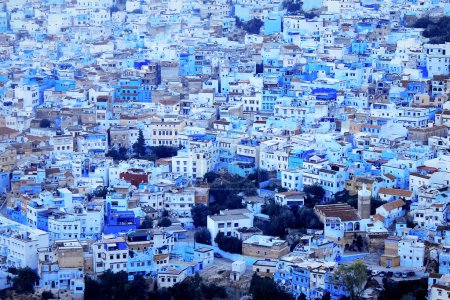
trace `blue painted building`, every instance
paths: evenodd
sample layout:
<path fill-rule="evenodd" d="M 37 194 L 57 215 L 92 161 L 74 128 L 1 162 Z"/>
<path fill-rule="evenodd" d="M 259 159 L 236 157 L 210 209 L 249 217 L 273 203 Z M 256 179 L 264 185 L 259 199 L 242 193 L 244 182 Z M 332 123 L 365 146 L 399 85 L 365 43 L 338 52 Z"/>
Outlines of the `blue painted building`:
<path fill-rule="evenodd" d="M 238 175 L 242 177 L 245 177 L 253 173 L 254 173 L 255 168 L 255 164 L 251 162 L 236 161 L 231 163 L 227 164 L 227 171 L 232 174 Z"/>
<path fill-rule="evenodd" d="M 5 193 L 11 190 L 10 176 L 10 172 L 5 171 L 1 171 L 0 174 L 0 195 Z"/>
<path fill-rule="evenodd" d="M 439 254 L 439 273 L 442 274 L 450 274 L 450 248 L 445 246 Z"/>
<path fill-rule="evenodd" d="M 250 11 L 250 7 L 246 5 L 243 5 L 237 4 L 233 6 L 232 10 L 234 13 L 234 15 L 243 21 L 249 21 L 251 16 Z"/>
<path fill-rule="evenodd" d="M 289 169 L 293 169 L 292 170 L 301 168 L 303 165 L 303 161 L 309 157 L 314 154 L 314 149 L 305 150 L 303 149 L 296 149 L 294 148 L 289 155 L 288 160 L 288 165 Z"/>
<path fill-rule="evenodd" d="M 282 94 L 282 89 L 277 87 L 277 88 L 264 89 L 263 92 L 262 98 L 261 105 L 262 112 L 265 112 L 272 113 L 274 109 L 275 103 L 276 105 L 277 101 Z"/>
<path fill-rule="evenodd" d="M 49 230 L 48 225 L 49 217 L 52 216 L 55 209 L 46 209 L 37 212 L 37 223 L 36 227 L 41 230 L 48 232 Z"/>
<path fill-rule="evenodd" d="M 134 211 L 120 211 L 112 210 L 107 206 L 104 222 L 104 227 L 103 232 L 106 234 L 114 234 L 125 233 L 130 230 L 134 230 L 139 227 L 140 223 L 140 218 L 136 217 Z"/>
<path fill-rule="evenodd" d="M 413 100 L 414 95 L 419 94 L 423 94 L 428 93 L 428 83 L 426 82 L 415 81 L 411 81 L 406 84 L 406 90 L 400 93 L 400 95 L 402 99 L 402 104 L 405 105 L 409 105 Z"/>
<path fill-rule="evenodd" d="M 144 87 L 142 79 L 135 77 L 124 78 L 120 79 L 118 86 L 116 87 L 115 100 L 117 102 L 143 102 L 147 103 L 151 102 L 151 90 Z"/>
<path fill-rule="evenodd" d="M 39 104 L 45 103 L 44 102 L 44 91 L 45 91 L 54 87 L 55 85 L 55 79 L 53 76 L 47 75 L 38 74 L 38 73 L 30 71 L 31 74 L 23 79 L 23 83 L 29 85 L 37 85 L 39 88 Z"/>
<path fill-rule="evenodd" d="M 4 33 L 8 32 L 9 28 L 9 16 L 7 12 L 0 12 L 0 33 Z"/>
<path fill-rule="evenodd" d="M 331 273 L 327 273 L 326 275 L 325 273 L 325 289 L 329 294 L 330 292 L 330 298 L 333 300 L 338 300 L 344 297 L 349 297 L 350 293 L 346 291 L 344 285 L 337 280 L 336 279 Z"/>
<path fill-rule="evenodd" d="M 310 273 L 309 269 L 305 268 L 297 267 L 293 267 L 292 277 L 293 293 L 296 298 L 303 294 L 308 298 L 310 297 Z"/>
<path fill-rule="evenodd" d="M 197 53 L 193 47 L 190 47 L 187 52 L 181 53 L 179 57 L 179 76 L 185 76 L 198 75 L 203 73 L 204 69 L 205 62 L 205 58 L 203 54 Z"/>
<path fill-rule="evenodd" d="M 75 89 L 76 85 L 76 84 L 75 80 L 71 79 L 59 79 L 55 81 L 55 91 L 57 92 L 61 92 L 70 90 Z"/>
<path fill-rule="evenodd" d="M 272 35 L 270 34 L 281 32 L 282 26 L 282 18 L 280 14 L 276 13 L 270 13 L 264 20 L 264 34 L 267 35 Z"/>

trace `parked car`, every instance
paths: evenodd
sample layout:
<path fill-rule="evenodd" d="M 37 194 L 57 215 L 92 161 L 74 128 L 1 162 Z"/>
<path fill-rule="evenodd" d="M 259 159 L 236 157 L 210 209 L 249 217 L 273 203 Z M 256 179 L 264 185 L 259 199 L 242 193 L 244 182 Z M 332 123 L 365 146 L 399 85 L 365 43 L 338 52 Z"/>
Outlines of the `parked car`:
<path fill-rule="evenodd" d="M 386 274 L 386 277 L 391 278 L 393 276 L 393 272 L 392 271 L 388 271 Z"/>
<path fill-rule="evenodd" d="M 410 271 L 408 272 L 407 273 L 408 277 L 412 277 L 415 276 L 415 272 L 411 271 Z"/>
<path fill-rule="evenodd" d="M 372 276 L 377 276 L 378 275 L 378 271 L 374 270 L 371 272 Z"/>
<path fill-rule="evenodd" d="M 367 276 L 371 276 L 373 271 L 369 269 L 367 269 Z"/>
<path fill-rule="evenodd" d="M 394 275 L 396 278 L 400 278 L 402 275 L 402 273 L 400 272 L 395 272 Z"/>
<path fill-rule="evenodd" d="M 408 273 L 406 272 L 402 272 L 402 278 L 407 278 L 408 277 Z"/>
<path fill-rule="evenodd" d="M 386 273 L 385 271 L 381 271 L 378 275 L 381 277 L 385 277 Z"/>
<path fill-rule="evenodd" d="M 220 253 L 214 252 L 214 257 L 217 258 L 222 258 L 223 257 Z"/>

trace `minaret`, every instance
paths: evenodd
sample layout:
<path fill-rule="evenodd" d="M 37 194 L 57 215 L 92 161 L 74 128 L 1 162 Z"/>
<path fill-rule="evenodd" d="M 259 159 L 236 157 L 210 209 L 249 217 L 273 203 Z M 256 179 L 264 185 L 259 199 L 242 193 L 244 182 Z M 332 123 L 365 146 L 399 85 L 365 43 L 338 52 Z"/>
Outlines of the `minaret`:
<path fill-rule="evenodd" d="M 370 212 L 371 192 L 366 188 L 366 184 L 364 182 L 362 189 L 358 191 L 358 213 L 361 219 L 369 219 L 370 217 Z"/>

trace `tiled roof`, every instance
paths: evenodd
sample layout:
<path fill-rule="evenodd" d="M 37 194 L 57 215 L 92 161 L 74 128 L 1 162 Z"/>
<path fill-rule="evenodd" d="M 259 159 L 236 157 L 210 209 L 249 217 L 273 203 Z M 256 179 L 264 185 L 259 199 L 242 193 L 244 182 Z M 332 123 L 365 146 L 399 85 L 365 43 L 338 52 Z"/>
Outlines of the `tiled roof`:
<path fill-rule="evenodd" d="M 405 206 L 406 204 L 403 200 L 399 199 L 382 205 L 382 206 L 385 210 L 389 212 L 395 209 Z"/>
<path fill-rule="evenodd" d="M 326 217 L 336 217 L 341 219 L 341 221 L 355 221 L 360 220 L 360 218 L 357 213 L 357 212 L 354 208 L 347 204 L 331 204 L 327 205 L 316 205 L 315 210 Z"/>
<path fill-rule="evenodd" d="M 375 214 L 373 217 L 373 221 L 379 221 L 384 222 L 385 220 L 385 218 L 379 214 Z"/>
<path fill-rule="evenodd" d="M 391 195 L 401 197 L 411 197 L 412 195 L 412 191 L 400 189 L 388 188 L 380 188 L 379 193 L 380 194 Z"/>

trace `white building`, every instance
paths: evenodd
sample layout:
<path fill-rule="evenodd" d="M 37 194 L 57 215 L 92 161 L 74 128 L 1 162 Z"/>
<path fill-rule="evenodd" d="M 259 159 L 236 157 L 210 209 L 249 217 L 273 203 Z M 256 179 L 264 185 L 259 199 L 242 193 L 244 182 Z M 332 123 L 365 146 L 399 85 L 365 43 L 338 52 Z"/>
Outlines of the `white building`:
<path fill-rule="evenodd" d="M 171 216 L 178 218 L 182 224 L 192 223 L 191 213 L 191 209 L 195 204 L 195 189 L 185 189 L 183 190 L 172 190 L 164 194 L 164 206 Z"/>
<path fill-rule="evenodd" d="M 382 205 L 376 209 L 376 214 L 382 216 L 384 220 L 384 224 L 386 228 L 390 226 L 395 220 L 398 217 L 400 217 L 404 215 L 403 207 L 407 204 L 402 200 L 400 199 L 387 203 Z"/>
<path fill-rule="evenodd" d="M 230 236 L 237 237 L 238 235 L 236 230 L 244 227 L 248 228 L 253 227 L 253 214 L 247 209 L 234 209 L 232 210 L 223 210 L 217 215 L 211 215 L 207 217 L 207 227 L 211 234 L 213 241 L 214 239 L 220 231 L 226 236 Z"/>
<path fill-rule="evenodd" d="M 425 256 L 425 245 L 423 242 L 419 241 L 417 236 L 405 236 L 398 244 L 398 254 L 400 257 L 400 266 L 407 267 L 412 267 L 416 268 L 423 267 Z"/>
<path fill-rule="evenodd" d="M 208 172 L 213 170 L 214 166 L 217 162 L 219 152 L 218 151 L 217 144 L 214 140 L 206 138 L 207 139 L 197 138 L 191 138 L 188 142 L 187 149 L 178 152 L 178 156 L 172 157 L 172 171 L 185 177 L 190 178 L 202 178 Z"/>
<path fill-rule="evenodd" d="M 101 273 L 105 271 L 110 270 L 115 273 L 121 271 L 127 271 L 127 266 L 128 248 L 123 237 L 119 237 L 121 238 L 107 239 L 97 242 L 92 245 L 93 255 L 93 268 L 95 273 Z"/>
<path fill-rule="evenodd" d="M 73 215 L 69 214 L 59 211 L 54 211 L 51 216 L 48 217 L 48 227 L 49 237 L 50 241 L 65 239 L 79 239 L 81 236 L 81 224 L 80 219 Z"/>
<path fill-rule="evenodd" d="M 423 50 L 426 57 L 426 64 L 429 76 L 440 75 L 445 75 L 450 73 L 450 43 L 443 44 L 425 44 Z"/>
<path fill-rule="evenodd" d="M 214 253 L 213 249 L 204 247 L 203 248 L 199 248 L 194 250 L 194 262 L 197 262 L 201 264 L 203 268 L 213 264 L 214 262 Z"/>
<path fill-rule="evenodd" d="M 167 288 L 171 287 L 177 283 L 182 282 L 187 276 L 187 270 L 185 269 L 179 270 L 181 269 L 173 268 L 169 268 L 164 271 L 160 271 L 157 276 L 157 283 L 159 288 Z"/>
<path fill-rule="evenodd" d="M 290 190 L 300 191 L 301 190 L 303 186 L 302 171 L 298 170 L 285 170 L 281 172 L 281 181 L 282 187 L 287 189 Z"/>
<path fill-rule="evenodd" d="M 4 260 L 7 267 L 13 267 L 20 268 L 29 267 L 36 270 L 38 266 L 37 249 L 43 247 L 49 247 L 49 236 L 47 232 L 29 227 L 0 216 L 0 255 Z"/>
<path fill-rule="evenodd" d="M 305 192 L 289 191 L 287 192 L 280 192 L 275 194 L 275 202 L 281 205 L 286 205 L 291 206 L 296 205 L 300 207 L 304 205 L 305 197 Z"/>
<path fill-rule="evenodd" d="M 412 209 L 411 212 L 413 216 L 414 222 L 416 224 L 423 228 L 434 229 L 438 226 L 445 224 L 446 220 L 447 209 L 447 205 L 443 203 L 434 203 L 429 206 L 424 207 L 420 207 L 416 209 Z"/>

